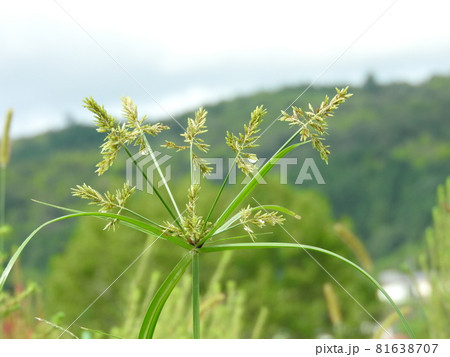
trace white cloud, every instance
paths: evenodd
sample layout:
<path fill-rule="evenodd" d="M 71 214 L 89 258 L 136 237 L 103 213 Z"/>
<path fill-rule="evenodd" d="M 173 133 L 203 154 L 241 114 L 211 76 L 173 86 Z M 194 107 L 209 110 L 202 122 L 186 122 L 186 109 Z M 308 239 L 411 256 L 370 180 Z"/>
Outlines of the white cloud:
<path fill-rule="evenodd" d="M 450 28 L 447 24 L 448 5 L 446 1 L 430 0 L 426 2 L 399 0 L 377 20 L 380 15 L 392 4 L 392 0 L 369 1 L 237 1 L 217 2 L 196 0 L 190 1 L 107 1 L 65 0 L 25 1 L 17 0 L 5 2 L 0 13 L 0 93 L 3 103 L 14 106 L 21 123 L 15 125 L 13 134 L 35 132 L 36 114 L 41 118 L 40 130 L 61 122 L 68 111 L 82 116 L 81 99 L 88 94 L 109 106 L 115 106 L 121 95 L 128 95 L 146 103 L 151 101 L 144 91 L 116 62 L 125 67 L 168 110 L 180 110 L 235 93 L 315 80 L 321 73 L 320 82 L 347 81 L 361 81 L 368 71 L 374 71 L 381 79 L 404 79 L 419 80 L 436 71 L 449 72 Z M 154 104 L 143 104 L 156 115 L 161 113 Z M 326 72 L 322 72 L 339 57 L 339 60 Z"/>

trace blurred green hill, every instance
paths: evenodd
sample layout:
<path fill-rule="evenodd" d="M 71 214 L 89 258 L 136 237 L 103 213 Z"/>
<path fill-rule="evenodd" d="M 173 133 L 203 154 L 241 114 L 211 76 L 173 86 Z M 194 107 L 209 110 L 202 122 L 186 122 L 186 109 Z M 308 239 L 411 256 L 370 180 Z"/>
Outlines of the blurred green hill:
<path fill-rule="evenodd" d="M 329 199 L 335 218 L 351 217 L 356 232 L 364 240 L 374 257 L 381 257 L 394 251 L 405 244 L 417 242 L 428 224 L 436 186 L 450 174 L 450 130 L 448 108 L 450 97 L 450 77 L 434 77 L 418 86 L 405 83 L 380 85 L 370 76 L 363 86 L 351 89 L 355 96 L 330 121 L 330 135 L 327 140 L 332 152 L 329 165 L 323 164 L 317 154 L 308 148 L 299 151 L 298 161 L 300 165 L 306 157 L 313 157 L 326 183 L 320 186 L 314 181 L 306 181 L 301 185 L 294 185 L 300 167 L 288 167 L 288 182 L 296 189 L 306 188 L 317 191 Z M 7 199 L 7 220 L 15 229 L 11 244 L 18 244 L 40 223 L 58 214 L 55 210 L 33 203 L 32 198 L 61 205 L 80 207 L 83 203 L 70 197 L 70 187 L 86 182 L 100 190 L 113 189 L 124 180 L 125 166 L 123 161 L 116 164 L 106 178 L 100 180 L 94 173 L 96 162 L 100 161 L 98 150 L 103 138 L 93 127 L 73 125 L 63 130 L 54 131 L 34 137 L 16 140 L 13 145 L 11 164 L 8 170 Z M 276 121 L 281 109 L 287 109 L 305 88 L 301 86 L 287 88 L 272 92 L 261 92 L 212 105 L 205 105 L 209 113 L 207 140 L 213 145 L 209 157 L 232 156 L 223 141 L 227 131 L 239 132 L 255 106 L 263 104 L 268 110 L 263 129 L 269 127 L 259 141 L 267 151 L 259 151 L 259 157 L 267 157 L 288 134 L 284 124 Z M 25 253 L 22 263 L 41 269 L 45 269 L 50 256 L 63 250 L 67 240 L 75 226 L 75 222 L 51 226 L 45 230 L 45 237 L 38 238 Z M 305 107 L 308 102 L 318 105 L 325 94 L 334 95 L 334 89 L 329 87 L 313 87 L 295 101 L 295 105 Z M 171 134 L 158 136 L 158 143 L 163 143 L 165 139 L 181 142 L 181 128 L 171 120 L 167 122 L 174 129 Z M 180 162 L 172 161 L 172 177 L 183 177 L 187 171 Z M 182 125 L 192 113 L 187 113 L 176 117 Z"/>

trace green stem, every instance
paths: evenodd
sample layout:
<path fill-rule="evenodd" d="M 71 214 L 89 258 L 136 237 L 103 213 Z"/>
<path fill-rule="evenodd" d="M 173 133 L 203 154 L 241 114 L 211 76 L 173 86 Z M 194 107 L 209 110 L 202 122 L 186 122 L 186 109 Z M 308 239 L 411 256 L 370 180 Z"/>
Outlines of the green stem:
<path fill-rule="evenodd" d="M 132 210 L 127 208 L 128 207 L 121 206 L 122 210 L 128 212 L 133 215 L 143 220 L 148 222 L 149 223 L 162 229 L 164 229 L 164 227 L 159 224 L 158 223 L 151 220 L 144 216 L 143 216 Z"/>
<path fill-rule="evenodd" d="M 152 158 L 158 173 L 163 183 L 170 198 L 179 218 L 181 217 L 181 214 L 174 198 L 163 173 L 162 172 L 158 162 L 150 145 L 145 135 L 143 135 L 144 140 L 147 148 Z"/>
<path fill-rule="evenodd" d="M 193 339 L 200 339 L 200 301 L 199 278 L 199 254 L 197 251 L 193 253 L 192 262 L 192 286 L 193 308 Z"/>
<path fill-rule="evenodd" d="M 204 230 L 214 210 L 223 191 L 229 179 L 229 177 L 231 173 L 236 162 L 237 156 L 236 156 L 223 182 L 210 210 L 209 211 L 207 217 L 206 217 L 204 222 L 203 229 Z"/>
<path fill-rule="evenodd" d="M 152 186 L 153 190 L 157 196 L 163 204 L 166 209 L 180 229 L 184 232 L 184 230 L 179 221 L 180 214 L 177 218 L 175 215 L 168 205 L 167 204 L 153 183 L 149 180 L 147 175 L 145 171 L 139 166 L 137 161 L 134 159 L 132 154 L 129 150 L 125 145 L 122 145 L 128 156 L 132 159 L 134 164 L 139 170 L 143 176 L 146 181 L 147 182 Z"/>
<path fill-rule="evenodd" d="M 0 169 L 1 170 L 0 177 L 0 228 L 2 228 L 5 224 L 5 219 L 6 201 L 5 197 L 6 193 L 6 165 L 2 165 Z M 1 234 L 0 239 L 0 255 L 4 250 L 4 235 L 0 233 Z"/>
<path fill-rule="evenodd" d="M 193 146 L 191 142 L 190 147 L 190 170 L 191 186 L 194 184 L 194 171 L 193 154 Z"/>

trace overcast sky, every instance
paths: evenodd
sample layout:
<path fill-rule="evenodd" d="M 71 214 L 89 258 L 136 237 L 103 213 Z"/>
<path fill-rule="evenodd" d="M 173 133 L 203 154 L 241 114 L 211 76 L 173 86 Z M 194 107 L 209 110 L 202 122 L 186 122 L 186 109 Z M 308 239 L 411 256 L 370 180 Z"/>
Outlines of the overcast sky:
<path fill-rule="evenodd" d="M 263 89 L 272 89 L 294 84 L 315 83 L 360 84 L 370 71 L 382 82 L 405 80 L 417 83 L 434 74 L 450 74 L 450 28 L 448 20 L 450 6 L 447 0 L 307 1 L 261 1 L 229 0 L 225 2 L 192 0 L 188 1 L 159 1 L 33 0 L 2 0 L 0 15 L 0 114 L 12 106 L 15 111 L 13 136 L 29 135 L 65 125 L 69 116 L 85 121 L 92 120 L 80 102 L 90 94 L 114 113 L 119 114 L 120 98 L 124 94 L 133 98 L 142 111 L 156 118 L 179 115 L 183 110 Z"/>

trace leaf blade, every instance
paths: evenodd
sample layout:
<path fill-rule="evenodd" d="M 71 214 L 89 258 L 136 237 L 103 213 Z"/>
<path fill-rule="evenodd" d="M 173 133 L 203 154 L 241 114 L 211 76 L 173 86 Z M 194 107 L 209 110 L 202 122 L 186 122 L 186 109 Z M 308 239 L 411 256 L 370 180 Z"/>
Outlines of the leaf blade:
<path fill-rule="evenodd" d="M 292 248 L 315 251 L 332 256 L 346 263 L 358 271 L 368 279 L 387 299 L 402 321 L 405 329 L 411 338 L 415 338 L 415 335 L 402 313 L 390 296 L 376 280 L 362 268 L 356 264 L 342 256 L 338 254 L 319 247 L 294 243 L 264 242 L 259 243 L 240 243 L 224 244 L 213 246 L 206 246 L 201 248 L 201 252 L 213 252 L 229 250 L 254 249 L 286 248 Z"/>
<path fill-rule="evenodd" d="M 174 243 L 186 249 L 190 249 L 193 247 L 182 240 L 172 236 L 164 234 L 164 231 L 160 225 L 156 223 L 149 220 L 142 216 L 143 219 L 146 219 L 146 223 L 139 220 L 126 216 L 111 213 L 95 212 L 89 212 L 81 211 L 48 203 L 32 199 L 34 202 L 76 214 L 80 214 L 92 216 L 98 216 L 98 218 L 106 219 L 109 218 L 115 218 L 119 220 L 119 224 L 121 224 L 151 235 L 165 239 Z"/>
<path fill-rule="evenodd" d="M 145 223 L 132 218 L 111 213 L 89 212 L 79 212 L 55 218 L 44 223 L 34 230 L 22 243 L 10 259 L 7 265 L 0 276 L 0 291 L 1 291 L 8 276 L 13 266 L 23 250 L 30 241 L 41 229 L 50 224 L 67 219 L 71 218 L 87 216 L 102 217 L 119 219 L 121 223 L 126 222 L 131 227 L 151 235 L 163 238 L 176 244 L 183 248 L 188 249 L 193 248 L 188 243 L 171 236 L 163 235 L 163 231 L 160 230 Z"/>
<path fill-rule="evenodd" d="M 152 338 L 158 320 L 165 303 L 173 290 L 192 261 L 192 255 L 189 253 L 183 257 L 169 274 L 156 293 L 150 304 L 143 321 L 139 334 L 139 339 L 148 339 Z"/>

